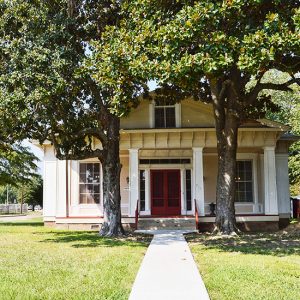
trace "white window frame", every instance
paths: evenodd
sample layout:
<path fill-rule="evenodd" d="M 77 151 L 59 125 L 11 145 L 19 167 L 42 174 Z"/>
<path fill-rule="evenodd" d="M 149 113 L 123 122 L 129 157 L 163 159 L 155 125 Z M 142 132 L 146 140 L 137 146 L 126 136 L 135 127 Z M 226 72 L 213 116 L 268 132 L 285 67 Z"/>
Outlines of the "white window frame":
<path fill-rule="evenodd" d="M 175 128 L 180 128 L 181 126 L 181 103 L 177 103 L 173 105 L 161 105 L 157 106 L 155 105 L 155 101 L 153 99 L 149 105 L 149 120 L 150 128 L 155 128 L 155 107 L 171 107 L 175 107 Z M 162 129 L 164 128 L 159 128 Z"/>
<path fill-rule="evenodd" d="M 97 206 L 102 205 L 103 201 L 102 200 L 103 195 L 102 188 L 102 166 L 100 162 L 98 161 L 79 161 L 78 164 L 78 192 L 77 197 L 78 205 L 83 206 L 89 206 L 89 207 L 93 206 Z M 83 164 L 99 164 L 99 184 L 99 203 L 80 203 L 80 185 L 82 185 L 80 182 L 80 165 Z"/>
<path fill-rule="evenodd" d="M 235 201 L 235 203 L 244 204 L 254 204 L 255 202 L 255 197 L 254 180 L 254 172 L 253 163 L 253 159 L 237 159 L 237 162 L 251 162 L 251 174 L 252 176 L 251 181 L 238 181 L 241 182 L 251 182 L 252 192 L 252 201 Z"/>
<path fill-rule="evenodd" d="M 74 161 L 76 164 L 76 170 L 72 170 L 74 175 L 72 181 L 74 185 L 72 189 L 71 202 L 71 207 L 78 208 L 82 209 L 80 208 L 86 209 L 84 208 L 101 210 L 101 214 L 102 216 L 103 204 L 103 189 L 102 191 L 103 183 L 103 174 L 102 165 L 99 161 L 99 160 L 92 159 L 88 159 L 86 160 Z M 95 203 L 91 204 L 84 204 L 79 202 L 80 192 L 80 186 L 79 188 L 80 182 L 80 163 L 99 163 L 100 165 L 100 203 L 98 204 Z"/>

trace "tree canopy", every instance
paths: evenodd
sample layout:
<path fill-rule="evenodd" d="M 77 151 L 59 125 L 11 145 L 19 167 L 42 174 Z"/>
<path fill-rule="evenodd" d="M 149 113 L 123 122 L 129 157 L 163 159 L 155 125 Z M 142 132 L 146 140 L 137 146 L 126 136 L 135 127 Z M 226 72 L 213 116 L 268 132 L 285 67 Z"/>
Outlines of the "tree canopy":
<path fill-rule="evenodd" d="M 138 54 L 134 59 L 137 71 L 151 79 L 155 79 L 162 85 L 188 93 L 196 99 L 213 104 L 216 125 L 217 145 L 219 163 L 217 185 L 217 210 L 216 223 L 219 231 L 223 233 L 231 233 L 235 231 L 235 214 L 234 210 L 236 157 L 238 128 L 246 118 L 262 117 L 269 109 L 275 109 L 270 97 L 266 96 L 265 90 L 290 91 L 292 84 L 300 84 L 300 80 L 297 74 L 300 70 L 300 14 L 299 1 L 232 0 L 222 1 L 149 1 L 138 0 L 129 2 L 130 17 L 128 18 L 131 30 L 126 31 L 128 39 L 133 36 Z M 285 81 L 278 83 L 268 81 L 266 75 L 272 68 L 288 73 Z"/>
<path fill-rule="evenodd" d="M 245 118 L 263 115 L 266 107 L 273 108 L 270 98 L 262 92 L 267 89 L 289 91 L 292 84 L 299 84 L 298 72 L 300 67 L 300 14 L 299 1 L 268 0 L 207 0 L 203 1 L 181 0 L 88 1 L 66 0 L 44 1 L 0 0 L 0 125 L 5 131 L 4 137 L 14 139 L 25 135 L 43 141 L 48 139 L 54 144 L 59 159 L 81 159 L 97 157 L 102 161 L 104 178 L 103 184 L 105 219 L 103 234 L 117 234 L 121 232 L 120 221 L 120 199 L 119 178 L 121 165 L 119 159 L 119 117 L 127 114 L 139 101 L 138 96 L 147 90 L 145 83 L 151 79 L 157 80 L 162 87 L 161 92 L 167 91 L 170 96 L 191 95 L 196 100 L 212 103 L 215 117 L 219 163 L 217 191 L 217 226 L 222 233 L 232 233 L 235 229 L 234 205 L 235 185 L 235 172 L 238 128 Z M 265 73 L 275 68 L 289 74 L 284 82 L 278 83 L 266 81 Z M 103 147 L 95 147 L 97 139 Z"/>
<path fill-rule="evenodd" d="M 122 59 L 122 53 L 115 51 L 110 37 L 115 28 L 119 27 L 125 15 L 121 11 L 121 2 L 116 0 L 108 1 L 81 1 L 67 0 L 45 1 L 7 1 L 1 0 L 0 5 L 0 101 L 1 125 L 5 131 L 5 136 L 14 139 L 24 137 L 34 138 L 42 143 L 49 139 L 56 149 L 56 154 L 59 159 L 75 159 L 100 158 L 103 167 L 104 219 L 102 234 L 112 235 L 122 233 L 120 222 L 120 204 L 119 175 L 121 167 L 119 159 L 119 117 L 127 114 L 138 102 L 138 97 L 147 87 L 139 78 L 130 76 L 127 71 L 126 60 Z"/>
<path fill-rule="evenodd" d="M 17 143 L 12 145 L 0 142 L 0 185 L 5 185 L 9 184 L 15 186 L 21 183 L 29 182 L 32 178 L 36 176 L 37 167 L 36 162 L 38 159 L 35 155 L 31 153 L 29 149 Z"/>

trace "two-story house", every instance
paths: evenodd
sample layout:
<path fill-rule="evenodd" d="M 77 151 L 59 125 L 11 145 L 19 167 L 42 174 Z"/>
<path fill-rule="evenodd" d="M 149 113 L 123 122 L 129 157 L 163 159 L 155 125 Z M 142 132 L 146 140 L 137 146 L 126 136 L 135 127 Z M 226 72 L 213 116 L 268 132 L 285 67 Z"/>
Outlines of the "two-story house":
<path fill-rule="evenodd" d="M 216 140 L 213 112 L 210 105 L 185 99 L 180 104 L 170 105 L 159 105 L 154 102 L 144 101 L 127 117 L 121 120 L 120 158 L 122 163 L 121 180 L 121 207 L 124 224 L 134 225 L 137 203 L 139 199 L 139 220 L 147 219 L 158 222 L 165 218 L 174 218 L 178 220 L 190 219 L 194 220 L 196 203 L 198 212 L 200 229 L 208 228 L 215 220 L 209 205 L 216 202 L 217 159 Z M 288 168 L 288 148 L 295 138 L 284 134 L 289 129 L 284 125 L 266 120 L 247 120 L 239 130 L 238 138 L 237 171 L 236 182 L 237 186 L 235 207 L 237 219 L 247 229 L 275 229 L 290 217 L 290 206 Z M 81 161 L 60 161 L 55 157 L 54 148 L 49 144 L 44 144 L 44 224 L 67 228 L 77 228 L 92 229 L 100 226 L 102 214 L 102 174 L 100 162 L 95 158 Z"/>

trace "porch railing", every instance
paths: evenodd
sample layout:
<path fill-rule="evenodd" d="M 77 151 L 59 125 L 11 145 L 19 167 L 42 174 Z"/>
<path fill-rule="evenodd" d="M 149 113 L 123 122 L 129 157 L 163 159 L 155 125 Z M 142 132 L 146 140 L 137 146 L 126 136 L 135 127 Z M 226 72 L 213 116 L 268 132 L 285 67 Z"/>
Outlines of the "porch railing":
<path fill-rule="evenodd" d="M 197 203 L 196 199 L 194 199 L 195 211 L 195 218 L 196 226 L 196 230 L 199 230 L 199 219 L 198 210 Z"/>
<path fill-rule="evenodd" d="M 140 208 L 139 202 L 141 201 L 137 200 L 137 203 L 135 213 L 135 228 L 137 231 L 138 227 L 138 220 L 139 216 Z"/>

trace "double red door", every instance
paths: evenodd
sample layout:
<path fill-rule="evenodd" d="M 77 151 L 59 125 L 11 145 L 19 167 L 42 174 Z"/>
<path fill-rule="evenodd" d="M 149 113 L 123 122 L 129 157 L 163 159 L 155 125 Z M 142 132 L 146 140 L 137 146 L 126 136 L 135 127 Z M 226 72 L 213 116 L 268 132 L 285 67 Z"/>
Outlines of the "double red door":
<path fill-rule="evenodd" d="M 151 215 L 181 215 L 180 185 L 180 170 L 151 170 Z"/>

